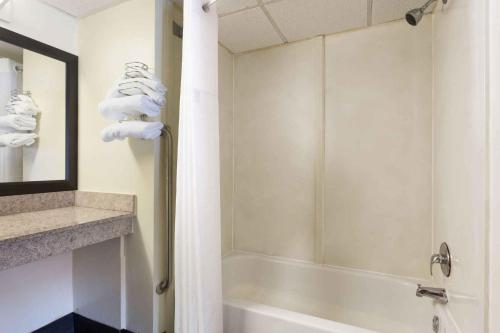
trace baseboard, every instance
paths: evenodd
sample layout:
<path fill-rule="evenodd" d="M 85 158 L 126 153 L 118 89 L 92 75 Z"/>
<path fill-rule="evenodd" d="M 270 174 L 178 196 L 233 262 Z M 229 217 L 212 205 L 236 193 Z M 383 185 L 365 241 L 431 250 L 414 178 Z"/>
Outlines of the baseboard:
<path fill-rule="evenodd" d="M 71 313 L 39 329 L 32 332 L 33 333 L 134 333 L 124 329 L 120 330 L 103 324 L 98 322 L 75 313 Z"/>

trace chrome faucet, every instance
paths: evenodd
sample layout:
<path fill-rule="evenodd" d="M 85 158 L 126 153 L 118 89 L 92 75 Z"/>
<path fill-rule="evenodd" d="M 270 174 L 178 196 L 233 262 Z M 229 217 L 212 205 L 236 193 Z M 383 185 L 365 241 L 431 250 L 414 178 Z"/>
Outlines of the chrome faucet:
<path fill-rule="evenodd" d="M 448 303 L 448 299 L 446 290 L 442 288 L 424 287 L 419 284 L 416 292 L 416 296 L 419 297 L 428 297 L 433 299 L 443 304 L 447 304 Z"/>

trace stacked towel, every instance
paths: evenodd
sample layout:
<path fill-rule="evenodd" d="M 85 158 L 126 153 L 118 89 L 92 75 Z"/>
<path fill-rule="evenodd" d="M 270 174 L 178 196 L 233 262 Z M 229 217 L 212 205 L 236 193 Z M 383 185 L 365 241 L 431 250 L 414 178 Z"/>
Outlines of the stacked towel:
<path fill-rule="evenodd" d="M 128 137 L 132 137 L 142 139 L 150 140 L 159 137 L 164 126 L 162 122 L 129 121 L 113 124 L 105 128 L 101 133 L 101 137 L 104 142 L 109 142 L 115 140 L 122 140 Z"/>
<path fill-rule="evenodd" d="M 14 147 L 29 146 L 33 144 L 38 136 L 33 133 L 27 133 L 24 131 L 32 131 L 36 129 L 37 121 L 34 116 L 40 113 L 40 109 L 36 105 L 30 96 L 22 94 L 18 94 L 13 96 L 10 102 L 5 106 L 5 110 L 8 114 L 4 116 L 0 116 L 0 146 L 9 147 Z"/>
<path fill-rule="evenodd" d="M 24 95 L 18 95 L 16 100 L 11 101 L 6 105 L 5 109 L 7 113 L 14 114 L 29 116 L 35 116 L 41 112 L 34 102 L 30 96 Z"/>
<path fill-rule="evenodd" d="M 139 83 L 148 87 L 153 90 L 154 90 L 159 93 L 164 95 L 166 92 L 166 88 L 163 84 L 163 83 L 156 79 L 140 78 L 123 78 L 118 82 L 118 86 L 120 84 L 124 84 Z"/>
<path fill-rule="evenodd" d="M 128 67 L 126 73 L 126 77 L 129 78 L 145 78 L 149 79 L 160 82 L 159 81 L 151 72 L 142 68 L 133 66 L 135 67 Z"/>
<path fill-rule="evenodd" d="M 151 140 L 161 135 L 161 131 L 164 125 L 158 122 L 152 122 L 136 121 L 136 119 L 142 116 L 155 117 L 159 116 L 161 109 L 166 103 L 166 87 L 151 73 L 145 69 L 145 66 L 127 66 L 125 75 L 116 82 L 108 93 L 105 100 L 98 104 L 99 112 L 106 118 L 122 122 L 106 127 L 101 134 L 102 141 L 109 142 L 116 139 L 121 140 L 127 137 L 131 137 Z"/>
<path fill-rule="evenodd" d="M 18 131 L 33 131 L 36 127 L 36 119 L 32 117 L 14 114 L 8 114 L 10 115 L 0 116 L 0 130 L 9 132 Z"/>
<path fill-rule="evenodd" d="M 159 115 L 161 107 L 153 101 L 151 97 L 143 95 L 135 95 L 123 97 L 107 99 L 99 103 L 99 111 L 105 118 L 121 121 L 140 116 L 140 115 L 144 114 L 150 117 L 155 117 Z"/>
<path fill-rule="evenodd" d="M 108 93 L 105 100 L 100 103 L 98 108 L 100 112 L 104 117 L 115 120 L 131 120 L 141 115 L 146 115 L 150 117 L 155 117 L 159 115 L 161 107 L 165 105 L 166 101 L 165 97 L 166 89 L 164 85 L 151 73 L 141 67 L 128 67 L 125 75 L 116 82 Z"/>
<path fill-rule="evenodd" d="M 10 103 L 6 105 L 6 112 L 11 114 L 15 114 L 29 116 L 34 116 L 40 113 L 40 109 L 37 106 L 30 102 L 20 101 L 16 102 L 10 102 Z"/>
<path fill-rule="evenodd" d="M 139 95 L 147 95 L 160 107 L 164 105 L 166 101 L 165 96 L 165 92 L 164 87 L 161 83 L 158 85 L 153 83 L 150 85 L 139 81 L 135 81 L 128 79 L 120 82 L 113 87 L 108 94 L 107 98 L 113 99 L 112 98 L 128 96 Z M 159 90 L 150 87 L 152 86 L 158 86 Z M 146 81 L 155 82 L 154 81 L 147 79 L 141 79 Z"/>
<path fill-rule="evenodd" d="M 33 144 L 38 137 L 36 134 L 32 133 L 9 133 L 5 134 L 1 134 L 0 137 L 0 147 L 9 147 L 14 148 L 24 146 L 29 146 Z"/>

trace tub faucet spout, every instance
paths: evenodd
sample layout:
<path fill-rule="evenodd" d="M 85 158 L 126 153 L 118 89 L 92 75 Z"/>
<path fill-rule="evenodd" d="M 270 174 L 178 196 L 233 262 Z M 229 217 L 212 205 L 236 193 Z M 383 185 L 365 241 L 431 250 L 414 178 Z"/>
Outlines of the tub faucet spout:
<path fill-rule="evenodd" d="M 416 292 L 416 296 L 419 297 L 428 297 L 433 299 L 443 304 L 448 304 L 448 299 L 446 289 L 440 288 L 424 287 L 419 284 Z"/>

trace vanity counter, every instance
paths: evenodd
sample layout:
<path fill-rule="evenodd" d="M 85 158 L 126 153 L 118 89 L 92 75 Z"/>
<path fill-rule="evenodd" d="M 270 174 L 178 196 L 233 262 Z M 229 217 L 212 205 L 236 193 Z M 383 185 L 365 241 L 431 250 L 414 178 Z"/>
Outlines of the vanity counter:
<path fill-rule="evenodd" d="M 133 209 L 117 210 L 119 206 L 111 206 L 112 209 L 96 208 L 96 203 L 106 202 L 99 199 L 108 199 L 99 193 L 90 197 L 89 193 L 76 194 L 75 203 L 91 204 L 95 207 L 72 206 L 35 211 L 25 212 L 8 215 L 0 216 L 0 271 L 73 250 L 83 247 L 123 236 L 132 233 L 135 216 Z M 87 200 L 92 197 L 94 200 Z"/>

